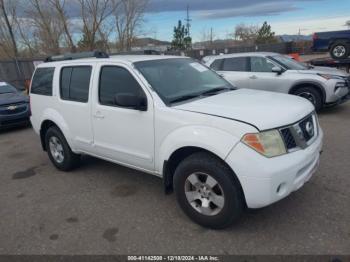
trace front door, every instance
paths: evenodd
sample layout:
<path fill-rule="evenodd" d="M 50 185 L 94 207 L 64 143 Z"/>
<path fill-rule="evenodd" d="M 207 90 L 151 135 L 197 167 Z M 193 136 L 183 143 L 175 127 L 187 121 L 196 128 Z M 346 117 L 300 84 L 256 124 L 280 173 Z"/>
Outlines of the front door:
<path fill-rule="evenodd" d="M 154 171 L 154 120 L 153 101 L 147 90 L 142 87 L 136 77 L 130 69 L 121 65 L 113 64 L 109 65 L 98 65 L 98 75 L 95 79 L 94 104 L 92 112 L 94 139 L 94 146 L 99 155 L 120 163 L 147 171 Z M 147 99 L 147 111 L 142 111 L 117 105 L 114 98 L 119 94 L 135 94 L 139 96 L 145 96 Z"/>

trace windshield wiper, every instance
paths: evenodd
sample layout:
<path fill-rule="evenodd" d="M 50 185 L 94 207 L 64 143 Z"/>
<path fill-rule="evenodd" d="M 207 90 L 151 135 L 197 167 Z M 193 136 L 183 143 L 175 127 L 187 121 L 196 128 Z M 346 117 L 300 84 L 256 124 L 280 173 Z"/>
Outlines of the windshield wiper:
<path fill-rule="evenodd" d="M 195 98 L 201 96 L 201 94 L 193 94 L 191 95 L 185 95 L 175 98 L 171 100 L 170 99 L 170 103 L 174 103 L 183 101 Z"/>
<path fill-rule="evenodd" d="M 235 88 L 231 87 L 217 87 L 219 88 L 214 88 L 203 92 L 199 95 L 214 95 L 221 91 L 225 91 L 223 90 L 230 91 L 235 90 Z"/>

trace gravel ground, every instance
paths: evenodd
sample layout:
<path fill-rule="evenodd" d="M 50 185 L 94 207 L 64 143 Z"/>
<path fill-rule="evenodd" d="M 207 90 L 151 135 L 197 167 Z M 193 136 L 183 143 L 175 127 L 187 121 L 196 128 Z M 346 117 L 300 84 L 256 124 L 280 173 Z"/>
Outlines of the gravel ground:
<path fill-rule="evenodd" d="M 350 102 L 338 107 L 327 109 L 320 113 L 320 121 L 325 133 L 324 149 L 319 170 L 305 186 L 287 198 L 271 206 L 257 210 L 249 210 L 238 223 L 226 230 L 217 231 L 205 229 L 193 223 L 185 216 L 177 205 L 174 195 L 165 196 L 163 192 L 162 182 L 159 178 L 90 157 L 84 157 L 81 168 L 69 173 L 58 172 L 51 164 L 45 152 L 41 150 L 39 139 L 29 127 L 0 132 L 0 254 L 247 254 L 350 254 L 350 172 Z"/>

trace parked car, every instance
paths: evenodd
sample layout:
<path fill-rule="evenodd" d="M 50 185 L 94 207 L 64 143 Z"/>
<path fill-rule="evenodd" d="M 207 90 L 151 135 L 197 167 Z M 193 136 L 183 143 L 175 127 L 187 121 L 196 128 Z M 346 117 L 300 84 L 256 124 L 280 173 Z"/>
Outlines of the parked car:
<path fill-rule="evenodd" d="M 313 42 L 312 51 L 329 51 L 330 55 L 335 59 L 344 59 L 350 56 L 350 30 L 343 30 L 341 31 L 319 32 L 313 33 Z"/>
<path fill-rule="evenodd" d="M 259 208 L 280 200 L 299 188 L 308 181 L 318 166 L 323 137 L 313 106 L 310 102 L 301 98 L 277 93 L 241 89 L 237 90 L 228 82 L 211 70 L 190 58 L 167 56 L 116 56 L 108 58 L 97 58 L 75 59 L 74 55 L 66 57 L 67 61 L 48 62 L 38 66 L 33 77 L 30 93 L 32 113 L 31 121 L 34 129 L 40 137 L 42 145 L 52 162 L 59 170 L 68 171 L 77 165 L 82 154 L 87 154 L 155 175 L 163 179 L 166 192 L 174 189 L 179 204 L 188 216 L 201 225 L 213 228 L 223 228 L 234 222 L 246 207 Z"/>
<path fill-rule="evenodd" d="M 6 128 L 19 125 L 28 124 L 30 115 L 29 101 L 28 97 L 19 91 L 8 83 L 4 82 L 0 82 L 0 129 Z"/>
<path fill-rule="evenodd" d="M 293 59 L 287 56 L 275 53 L 263 52 L 254 52 L 250 53 L 242 53 L 205 57 L 203 60 L 206 65 L 216 71 L 235 86 L 239 88 L 244 88 L 270 91 L 296 95 L 307 99 L 314 104 L 317 111 L 323 107 L 338 104 L 346 101 L 349 91 L 350 75 L 343 71 L 332 68 L 308 66 Z"/>

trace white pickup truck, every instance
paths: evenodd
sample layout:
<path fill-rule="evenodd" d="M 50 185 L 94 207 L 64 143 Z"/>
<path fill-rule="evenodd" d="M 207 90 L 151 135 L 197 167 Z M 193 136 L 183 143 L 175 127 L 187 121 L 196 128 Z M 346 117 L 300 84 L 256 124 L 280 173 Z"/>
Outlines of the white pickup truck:
<path fill-rule="evenodd" d="M 246 207 L 259 208 L 280 200 L 301 187 L 312 175 L 318 166 L 323 136 L 313 105 L 305 99 L 285 94 L 243 89 L 238 90 L 213 71 L 190 58 L 167 56 L 97 56 L 92 58 L 78 59 L 63 56 L 39 65 L 34 74 L 30 91 L 31 119 L 34 130 L 40 135 L 42 146 L 55 166 L 65 172 L 76 166 L 82 154 L 88 154 L 163 178 L 166 191 L 174 190 L 180 206 L 191 219 L 203 226 L 214 228 L 223 228 L 233 223 Z"/>

